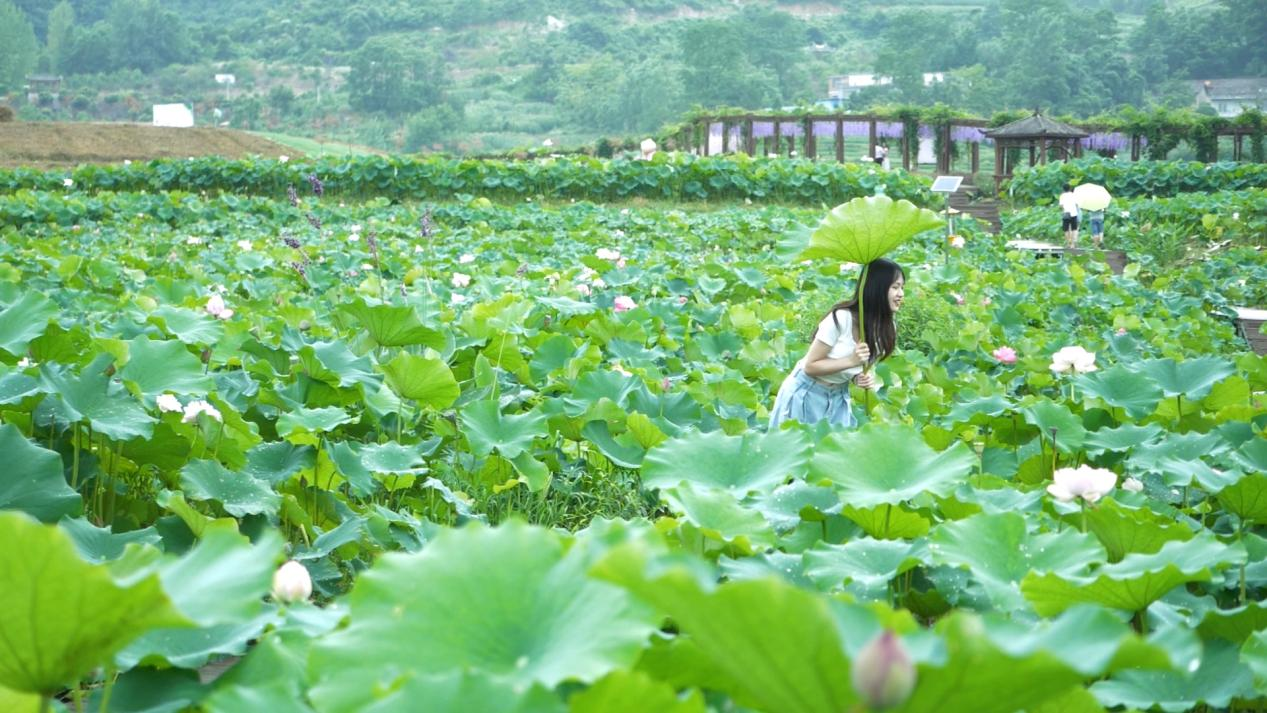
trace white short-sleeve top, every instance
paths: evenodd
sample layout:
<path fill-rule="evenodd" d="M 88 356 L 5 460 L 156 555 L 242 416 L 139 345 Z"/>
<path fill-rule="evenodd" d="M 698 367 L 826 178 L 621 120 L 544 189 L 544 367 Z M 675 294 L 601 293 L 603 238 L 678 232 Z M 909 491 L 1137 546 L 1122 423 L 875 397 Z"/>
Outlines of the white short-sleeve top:
<path fill-rule="evenodd" d="M 1071 192 L 1064 192 L 1059 196 L 1059 201 L 1063 215 L 1078 216 L 1080 211 L 1075 195 Z"/>
<path fill-rule="evenodd" d="M 815 335 L 815 340 L 829 345 L 828 359 L 836 359 L 852 355 L 857 345 L 853 336 L 851 312 L 846 309 L 840 309 L 827 315 L 818 325 Z M 833 384 L 844 384 L 849 382 L 864 369 L 860 366 L 838 372 L 814 377 L 820 381 Z M 804 368 L 804 359 L 797 366 Z"/>

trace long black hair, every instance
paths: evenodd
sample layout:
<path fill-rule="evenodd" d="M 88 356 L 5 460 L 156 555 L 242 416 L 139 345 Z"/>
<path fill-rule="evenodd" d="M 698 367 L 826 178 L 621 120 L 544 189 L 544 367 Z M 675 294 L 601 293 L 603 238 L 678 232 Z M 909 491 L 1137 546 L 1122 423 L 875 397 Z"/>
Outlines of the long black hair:
<path fill-rule="evenodd" d="M 866 269 L 865 287 L 860 279 L 852 299 L 837 303 L 828 312 L 839 330 L 840 325 L 836 314 L 837 310 L 848 309 L 855 325 L 858 319 L 858 302 L 860 293 L 864 301 L 866 341 L 870 350 L 872 363 L 885 359 L 895 351 L 897 335 L 893 312 L 889 303 L 888 290 L 900 276 L 905 281 L 905 271 L 896 263 L 888 259 L 880 258 L 869 263 Z"/>

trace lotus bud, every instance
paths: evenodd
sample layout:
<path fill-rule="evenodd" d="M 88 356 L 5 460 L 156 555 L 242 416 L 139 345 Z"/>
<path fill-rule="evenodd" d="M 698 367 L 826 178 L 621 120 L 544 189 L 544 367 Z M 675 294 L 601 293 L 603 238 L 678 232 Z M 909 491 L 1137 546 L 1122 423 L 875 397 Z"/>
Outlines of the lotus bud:
<path fill-rule="evenodd" d="M 308 570 L 299 562 L 291 560 L 281 566 L 274 574 L 272 588 L 272 595 L 275 600 L 284 603 L 293 603 L 308 599 L 312 592 L 312 583 Z"/>
<path fill-rule="evenodd" d="M 304 319 L 299 322 L 298 327 L 301 331 L 307 331 L 311 329 L 311 324 L 309 320 Z"/>
<path fill-rule="evenodd" d="M 886 630 L 865 646 L 854 660 L 851 675 L 853 685 L 868 707 L 878 711 L 898 706 L 907 700 L 912 693 L 916 680 L 916 670 L 898 637 L 891 631 Z"/>
<path fill-rule="evenodd" d="M 200 359 L 203 364 L 207 364 L 211 361 L 212 351 L 210 347 L 205 347 L 202 351 L 200 355 Z"/>

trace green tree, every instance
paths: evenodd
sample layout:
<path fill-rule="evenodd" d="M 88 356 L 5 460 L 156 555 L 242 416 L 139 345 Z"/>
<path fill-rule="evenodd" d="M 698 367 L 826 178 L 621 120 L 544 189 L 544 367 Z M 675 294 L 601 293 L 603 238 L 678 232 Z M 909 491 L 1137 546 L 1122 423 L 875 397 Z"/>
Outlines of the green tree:
<path fill-rule="evenodd" d="M 398 115 L 416 111 L 442 102 L 449 82 L 442 60 L 436 53 L 416 46 L 405 37 L 379 36 L 369 40 L 353 55 L 348 79 L 349 101 L 354 109 Z"/>
<path fill-rule="evenodd" d="M 66 0 L 61 0 L 52 10 L 49 15 L 46 37 L 46 50 L 49 60 L 51 72 L 62 72 L 66 58 L 69 53 L 72 38 L 75 27 L 75 14 L 73 6 Z"/>
<path fill-rule="evenodd" d="M 568 67 L 560 80 L 557 101 L 565 118 L 575 125 L 605 131 L 611 131 L 623 128 L 623 107 L 620 93 L 622 80 L 625 68 L 609 55 L 600 55 L 592 62 Z"/>
<path fill-rule="evenodd" d="M 38 60 L 39 48 L 33 28 L 23 12 L 9 0 L 0 0 L 0 48 L 0 89 L 7 90 L 20 89 L 24 84 L 25 76 L 35 67 Z"/>
<path fill-rule="evenodd" d="M 88 27 L 78 26 L 72 34 L 71 42 L 61 64 L 61 71 L 70 74 L 86 74 L 106 72 L 114 68 L 112 45 L 108 26 L 103 22 L 98 22 Z"/>
<path fill-rule="evenodd" d="M 426 108 L 412 115 L 405 124 L 404 149 L 408 152 L 417 152 L 441 145 L 455 134 L 462 124 L 463 113 L 460 107 L 456 107 L 448 103 L 441 103 Z"/>
<path fill-rule="evenodd" d="M 284 84 L 277 84 L 269 91 L 268 98 L 268 102 L 271 108 L 278 114 L 284 115 L 289 113 L 293 106 L 296 98 L 294 91 L 288 86 Z"/>
<path fill-rule="evenodd" d="M 163 8 L 159 0 L 115 0 L 111 7 L 107 20 L 110 31 L 113 50 L 113 62 L 117 67 L 134 68 L 147 73 L 174 63 L 188 61 L 190 57 L 190 47 L 186 28 L 178 15 Z"/>
<path fill-rule="evenodd" d="M 745 57 L 752 65 L 773 73 L 778 89 L 778 97 L 785 102 L 795 100 L 807 89 L 806 76 L 803 70 L 804 50 L 808 37 L 804 24 L 792 15 L 765 5 L 745 5 L 734 21 L 741 29 Z"/>
<path fill-rule="evenodd" d="M 680 35 L 680 48 L 683 59 L 682 82 L 685 92 L 694 102 L 704 106 L 723 106 L 765 107 L 776 103 L 780 96 L 777 75 L 771 71 L 757 66 L 750 61 L 745 50 L 746 33 L 736 24 L 719 20 L 703 20 L 690 23 Z"/>

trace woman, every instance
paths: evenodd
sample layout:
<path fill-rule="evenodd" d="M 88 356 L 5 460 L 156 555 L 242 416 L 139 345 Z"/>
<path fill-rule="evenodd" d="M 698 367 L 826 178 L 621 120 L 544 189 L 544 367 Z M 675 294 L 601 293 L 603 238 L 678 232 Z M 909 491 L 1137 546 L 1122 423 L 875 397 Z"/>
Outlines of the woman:
<path fill-rule="evenodd" d="M 851 410 L 848 384 L 853 383 L 862 388 L 872 388 L 875 384 L 873 375 L 863 369 L 865 365 L 883 360 L 894 352 L 897 337 L 894 315 L 900 308 L 904 297 L 905 273 L 899 265 L 887 259 L 877 259 L 869 264 L 865 286 L 859 283 L 853 299 L 835 304 L 818 325 L 806 354 L 780 386 L 770 418 L 770 428 L 778 428 L 784 421 L 795 420 L 807 425 L 827 420 L 832 426 L 853 427 L 858 423 Z M 866 327 L 866 340 L 860 343 L 857 325 L 859 294 L 863 299 Z"/>

